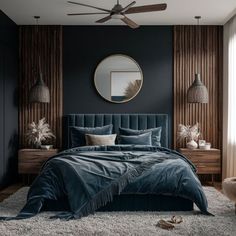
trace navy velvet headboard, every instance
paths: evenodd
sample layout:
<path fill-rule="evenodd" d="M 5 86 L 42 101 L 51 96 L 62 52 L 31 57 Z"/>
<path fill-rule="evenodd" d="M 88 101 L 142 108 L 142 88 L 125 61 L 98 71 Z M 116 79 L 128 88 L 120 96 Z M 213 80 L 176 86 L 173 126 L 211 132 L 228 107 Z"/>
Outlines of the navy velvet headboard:
<path fill-rule="evenodd" d="M 63 141 L 64 145 L 64 149 L 69 148 L 71 143 L 69 132 L 69 128 L 72 126 L 89 127 L 97 127 L 106 125 L 113 124 L 113 133 L 119 133 L 119 127 L 135 129 L 139 130 L 141 129 L 145 129 L 157 127 L 162 127 L 161 144 L 164 147 L 168 147 L 168 114 L 69 114 L 64 117 L 64 136 L 63 134 L 64 139 Z"/>

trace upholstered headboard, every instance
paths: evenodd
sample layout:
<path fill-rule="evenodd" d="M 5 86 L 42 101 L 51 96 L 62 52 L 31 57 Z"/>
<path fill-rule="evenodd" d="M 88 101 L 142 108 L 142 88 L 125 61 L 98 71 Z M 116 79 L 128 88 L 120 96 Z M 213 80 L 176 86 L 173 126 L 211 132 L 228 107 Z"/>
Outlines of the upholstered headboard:
<path fill-rule="evenodd" d="M 106 125 L 113 124 L 113 133 L 119 133 L 119 127 L 135 129 L 139 130 L 158 127 L 162 126 L 161 145 L 164 147 L 168 147 L 168 114 L 69 114 L 64 117 L 64 136 L 63 134 L 64 139 L 63 141 L 64 145 L 64 149 L 69 148 L 71 143 L 69 132 L 70 126 L 91 127 L 97 127 Z"/>

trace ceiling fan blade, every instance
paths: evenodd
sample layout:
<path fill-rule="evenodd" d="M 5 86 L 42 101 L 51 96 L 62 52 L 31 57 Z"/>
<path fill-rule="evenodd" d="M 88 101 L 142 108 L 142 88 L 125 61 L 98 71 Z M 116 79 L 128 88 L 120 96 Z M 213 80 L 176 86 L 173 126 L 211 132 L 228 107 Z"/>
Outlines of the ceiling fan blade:
<path fill-rule="evenodd" d="M 134 29 L 139 27 L 139 25 L 134 22 L 130 19 L 125 16 L 123 16 L 125 17 L 121 19 L 122 21 L 130 27 Z"/>
<path fill-rule="evenodd" d="M 132 6 L 136 4 L 136 1 L 134 1 L 122 9 L 122 12 L 124 12 L 131 8 Z"/>
<path fill-rule="evenodd" d="M 81 3 L 74 2 L 72 1 L 68 1 L 68 3 L 74 4 L 78 5 L 92 8 L 96 9 L 110 13 L 111 13 L 111 10 L 106 9 L 98 7 L 85 4 Z"/>
<path fill-rule="evenodd" d="M 111 19 L 111 15 L 108 16 L 103 18 L 95 22 L 98 23 L 103 23 Z"/>
<path fill-rule="evenodd" d="M 127 14 L 142 13 L 146 12 L 161 11 L 166 9 L 167 8 L 167 4 L 163 3 L 165 4 L 159 4 L 149 5 L 134 7 L 130 8 L 126 11 L 123 13 Z"/>
<path fill-rule="evenodd" d="M 66 15 L 71 16 L 84 15 L 92 15 L 105 14 L 110 14 L 108 13 L 103 12 L 105 13 L 98 12 L 100 13 L 70 13 Z"/>

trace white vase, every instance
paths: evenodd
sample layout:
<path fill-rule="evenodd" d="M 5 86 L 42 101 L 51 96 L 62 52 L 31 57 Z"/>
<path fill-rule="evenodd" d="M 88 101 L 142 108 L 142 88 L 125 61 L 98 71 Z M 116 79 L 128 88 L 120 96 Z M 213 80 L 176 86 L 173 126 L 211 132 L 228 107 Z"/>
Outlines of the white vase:
<path fill-rule="evenodd" d="M 197 142 L 193 140 L 192 140 L 188 142 L 187 143 L 186 145 L 188 149 L 196 149 L 198 146 Z"/>

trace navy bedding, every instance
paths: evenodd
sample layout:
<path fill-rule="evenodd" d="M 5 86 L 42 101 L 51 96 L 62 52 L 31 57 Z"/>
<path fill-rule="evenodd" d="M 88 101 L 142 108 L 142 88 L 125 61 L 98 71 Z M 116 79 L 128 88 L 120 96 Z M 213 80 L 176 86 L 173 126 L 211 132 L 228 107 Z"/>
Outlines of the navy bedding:
<path fill-rule="evenodd" d="M 1 217 L 2 220 L 23 219 L 31 217 L 40 212 L 46 200 L 55 200 L 67 198 L 70 207 L 70 211 L 62 212 L 52 217 L 63 219 L 74 219 L 82 217 L 95 212 L 99 208 L 105 205 L 112 200 L 114 195 L 133 193 L 165 195 L 177 196 L 192 200 L 198 207 L 202 213 L 209 214 L 207 210 L 207 200 L 200 183 L 196 175 L 194 166 L 183 156 L 179 153 L 170 149 L 153 146 L 129 145 L 116 145 L 112 146 L 91 146 L 75 148 L 66 150 L 53 157 L 47 161 L 41 171 L 40 175 L 35 179 L 29 191 L 26 204 L 17 217 Z"/>

